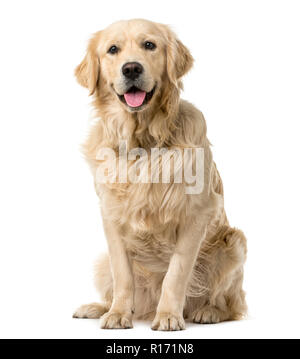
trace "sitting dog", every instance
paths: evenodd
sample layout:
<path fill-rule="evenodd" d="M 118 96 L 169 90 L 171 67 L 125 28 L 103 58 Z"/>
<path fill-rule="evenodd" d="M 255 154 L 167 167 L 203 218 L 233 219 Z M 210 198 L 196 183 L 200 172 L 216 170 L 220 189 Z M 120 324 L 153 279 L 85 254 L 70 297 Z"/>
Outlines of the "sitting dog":
<path fill-rule="evenodd" d="M 245 236 L 241 231 L 230 226 L 224 210 L 222 182 L 213 159 L 206 133 L 206 124 L 202 113 L 191 104 L 180 99 L 181 79 L 192 67 L 193 59 L 189 51 L 167 26 L 140 19 L 118 22 L 94 34 L 89 43 L 85 57 L 75 71 L 79 83 L 88 89 L 93 101 L 97 119 L 83 147 L 84 153 L 94 175 L 96 191 L 101 201 L 101 210 L 109 254 L 102 257 L 96 265 L 95 283 L 102 296 L 102 303 L 94 303 L 80 307 L 74 314 L 74 318 L 101 318 L 101 328 L 132 328 L 132 318 L 153 320 L 151 329 L 166 331 L 185 330 L 185 319 L 198 323 L 214 323 L 242 318 L 246 312 L 245 294 L 242 288 L 243 272 L 247 249 Z M 198 184 L 193 187 L 189 177 L 182 175 L 184 170 L 191 173 L 196 169 L 197 175 L 193 177 Z M 172 167 L 168 182 L 163 172 L 166 166 Z M 159 150 L 158 155 L 153 159 L 154 150 Z"/>

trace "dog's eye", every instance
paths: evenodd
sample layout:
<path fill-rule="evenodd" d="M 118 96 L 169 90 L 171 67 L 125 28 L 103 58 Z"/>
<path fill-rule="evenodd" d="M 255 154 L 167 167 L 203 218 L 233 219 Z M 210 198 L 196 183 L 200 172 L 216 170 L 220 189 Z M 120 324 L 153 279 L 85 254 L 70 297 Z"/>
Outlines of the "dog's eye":
<path fill-rule="evenodd" d="M 156 49 L 156 45 L 153 43 L 148 41 L 144 43 L 144 46 L 146 50 L 150 50 L 152 51 Z"/>
<path fill-rule="evenodd" d="M 113 54 L 119 53 L 118 52 L 119 50 L 117 46 L 113 45 L 108 51 L 108 53 Z"/>

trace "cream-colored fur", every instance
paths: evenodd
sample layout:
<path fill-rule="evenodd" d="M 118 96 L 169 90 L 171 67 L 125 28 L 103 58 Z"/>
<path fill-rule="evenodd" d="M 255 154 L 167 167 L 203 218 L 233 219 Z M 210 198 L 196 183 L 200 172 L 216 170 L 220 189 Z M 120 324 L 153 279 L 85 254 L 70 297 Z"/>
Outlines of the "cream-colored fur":
<path fill-rule="evenodd" d="M 201 194 L 185 194 L 185 183 L 124 183 L 98 184 L 95 179 L 96 191 L 101 200 L 101 209 L 110 255 L 103 256 L 96 265 L 95 283 L 102 296 L 103 304 L 85 305 L 75 312 L 74 317 L 83 318 L 101 318 L 101 328 L 132 328 L 132 318 L 153 319 L 152 330 L 180 330 L 185 328 L 184 318 L 199 323 L 213 323 L 241 318 L 246 312 L 245 294 L 242 288 L 244 263 L 246 259 L 246 238 L 240 230 L 230 227 L 223 206 L 223 189 L 221 179 L 212 158 L 209 141 L 206 136 L 206 124 L 202 113 L 189 103 L 180 99 L 181 78 L 192 66 L 193 60 L 188 50 L 167 26 L 143 20 L 121 21 L 95 34 L 90 41 L 85 59 L 75 70 L 79 83 L 89 89 L 90 94 L 94 96 L 94 106 L 97 112 L 97 119 L 84 146 L 84 153 L 96 180 L 97 167 L 107 165 L 106 161 L 97 160 L 97 153 L 101 148 L 108 147 L 118 152 L 119 140 L 128 140 L 128 150 L 139 146 L 149 153 L 152 147 L 161 147 L 183 149 L 189 147 L 204 147 L 204 189 Z M 149 92 L 155 83 L 156 91 L 149 104 L 140 111 L 131 111 L 116 96 L 122 87 L 120 67 L 128 61 L 141 62 L 145 70 L 145 82 Z M 154 52 L 147 51 L 140 45 L 145 41 L 154 41 L 158 47 Z M 122 49 L 115 55 L 107 54 L 107 48 L 116 44 Z M 129 171 L 133 166 L 129 163 Z"/>

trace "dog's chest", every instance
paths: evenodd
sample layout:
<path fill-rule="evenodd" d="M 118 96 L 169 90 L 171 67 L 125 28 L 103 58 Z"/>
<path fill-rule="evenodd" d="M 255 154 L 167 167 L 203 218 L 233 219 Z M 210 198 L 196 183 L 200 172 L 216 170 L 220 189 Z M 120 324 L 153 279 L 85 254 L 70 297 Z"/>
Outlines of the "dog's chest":
<path fill-rule="evenodd" d="M 155 272 L 159 272 L 167 270 L 169 262 L 175 247 L 177 238 L 176 233 L 176 227 L 169 225 L 167 225 L 153 233 L 149 232 L 145 232 L 141 233 L 135 232 L 130 229 L 128 233 L 124 236 L 124 241 L 128 251 L 133 259 L 141 264 L 148 269 Z"/>
<path fill-rule="evenodd" d="M 148 183 L 146 184 L 141 183 L 137 184 L 109 184 L 105 185 L 100 196 L 103 210 L 109 218 L 121 224 L 129 227 L 132 233 L 143 233 L 152 234 L 165 231 L 168 227 L 175 228 L 186 211 L 187 200 L 181 184 L 154 184 Z"/>

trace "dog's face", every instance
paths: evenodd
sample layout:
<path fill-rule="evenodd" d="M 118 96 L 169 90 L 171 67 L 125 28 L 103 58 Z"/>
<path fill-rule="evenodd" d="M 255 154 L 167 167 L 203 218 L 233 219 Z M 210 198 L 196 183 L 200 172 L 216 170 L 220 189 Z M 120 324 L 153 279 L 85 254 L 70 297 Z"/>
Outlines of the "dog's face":
<path fill-rule="evenodd" d="M 156 89 L 160 87 L 164 72 L 166 59 L 164 55 L 164 43 L 158 28 L 151 23 L 141 22 L 134 22 L 129 25 L 127 22 L 121 22 L 113 25 L 102 33 L 101 40 L 100 53 L 101 73 L 118 97 L 126 106 L 131 111 L 141 110 L 147 106 L 155 93 Z"/>
<path fill-rule="evenodd" d="M 90 94 L 94 93 L 97 87 L 100 91 L 108 91 L 122 104 L 127 111 L 133 112 L 142 111 L 149 106 L 167 83 L 177 86 L 177 81 L 191 68 L 193 60 L 188 50 L 175 36 L 167 26 L 143 20 L 132 20 L 115 23 L 106 29 L 95 34 L 90 41 L 86 57 L 76 70 L 76 75 L 79 82 L 90 90 Z"/>

